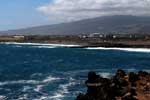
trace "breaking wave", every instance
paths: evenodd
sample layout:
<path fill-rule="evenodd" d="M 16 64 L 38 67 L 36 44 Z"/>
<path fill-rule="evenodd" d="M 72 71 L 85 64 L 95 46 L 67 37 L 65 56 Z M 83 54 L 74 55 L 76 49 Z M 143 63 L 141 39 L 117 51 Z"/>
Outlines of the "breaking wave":
<path fill-rule="evenodd" d="M 37 93 L 43 94 L 38 98 L 32 99 L 35 100 L 61 100 L 66 97 L 70 97 L 69 96 L 70 94 L 69 88 L 72 87 L 77 84 L 73 78 L 72 80 L 72 77 L 68 80 L 66 77 L 65 81 L 66 79 L 69 81 L 67 83 L 61 84 L 58 85 L 58 89 L 55 90 L 51 95 L 46 93 L 44 93 L 42 92 L 42 88 L 46 86 L 44 85 L 37 85 L 35 89 L 34 87 L 34 91 L 39 92 Z M 70 96 L 71 97 L 73 97 L 73 95 Z M 46 79 L 45 81 L 47 81 Z"/>
<path fill-rule="evenodd" d="M 56 44 L 42 43 L 25 43 L 11 42 L 4 42 L 0 44 L 9 44 L 7 45 L 11 44 L 18 45 L 23 45 L 36 46 L 40 48 L 52 48 L 48 46 L 57 47 L 79 47 L 80 45 L 66 44 Z"/>
<path fill-rule="evenodd" d="M 0 95 L 0 100 L 5 100 L 6 98 L 6 96 Z"/>
<path fill-rule="evenodd" d="M 61 98 L 68 96 L 70 93 L 68 89 L 70 88 L 68 87 L 71 87 L 77 84 L 74 79 L 73 81 L 72 78 L 70 78 L 68 83 L 64 84 L 60 84 L 58 87 L 58 91 L 57 89 L 52 96 L 48 98 L 50 99 L 57 100 L 61 100 Z M 73 98 L 73 95 L 72 96 Z"/>
<path fill-rule="evenodd" d="M 98 47 L 89 47 L 85 49 L 92 50 L 117 50 L 122 51 L 135 52 L 143 52 L 150 53 L 150 49 L 148 48 L 112 48 Z"/>
<path fill-rule="evenodd" d="M 33 46 L 36 48 L 57 48 L 54 46 Z"/>
<path fill-rule="evenodd" d="M 112 75 L 112 73 L 106 72 L 99 72 L 98 74 L 103 77 L 106 78 L 110 78 Z"/>
<path fill-rule="evenodd" d="M 42 84 L 51 82 L 62 79 L 58 77 L 47 76 L 49 77 L 47 77 L 41 81 L 35 80 L 22 80 L 12 81 L 8 81 L 0 82 L 0 86 L 6 85 L 17 84 L 34 84 L 34 85 L 38 84 Z"/>

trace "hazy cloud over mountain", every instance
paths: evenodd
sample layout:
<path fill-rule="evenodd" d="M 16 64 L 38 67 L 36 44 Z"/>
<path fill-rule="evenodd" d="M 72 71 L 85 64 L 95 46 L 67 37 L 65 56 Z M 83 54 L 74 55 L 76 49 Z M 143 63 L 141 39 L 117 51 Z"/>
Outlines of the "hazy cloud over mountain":
<path fill-rule="evenodd" d="M 150 0 L 54 0 L 49 3 L 41 6 L 37 8 L 38 10 L 39 11 L 44 13 L 48 15 L 49 15 L 50 20 L 65 21 L 79 20 L 80 19 L 91 18 L 100 16 L 111 15 L 150 15 Z"/>

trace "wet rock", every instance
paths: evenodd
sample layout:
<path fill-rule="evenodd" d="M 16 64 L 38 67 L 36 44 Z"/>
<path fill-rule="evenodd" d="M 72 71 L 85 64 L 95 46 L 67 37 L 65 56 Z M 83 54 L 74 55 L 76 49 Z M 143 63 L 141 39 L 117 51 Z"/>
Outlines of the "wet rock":
<path fill-rule="evenodd" d="M 139 78 L 137 74 L 133 72 L 130 72 L 128 76 L 129 77 L 128 81 L 131 82 L 131 86 L 134 87 L 136 87 L 136 83 L 135 82 L 139 80 Z"/>
<path fill-rule="evenodd" d="M 89 72 L 88 76 L 88 80 L 85 83 L 85 84 L 87 88 L 87 93 L 83 94 L 79 94 L 76 99 L 77 100 L 149 100 L 147 99 L 140 99 L 141 95 L 145 95 L 143 94 L 145 93 L 141 94 L 141 90 L 138 90 L 141 84 L 140 82 L 143 82 L 140 77 L 146 77 L 146 83 L 143 87 L 142 90 L 143 92 L 145 88 L 146 91 L 149 91 L 150 89 L 150 74 L 146 72 L 141 71 L 137 74 L 133 72 L 131 72 L 128 74 L 126 74 L 124 70 L 119 69 L 118 71 L 117 69 L 116 75 L 110 79 L 106 78 L 104 78 L 98 75 L 94 72 Z"/>
<path fill-rule="evenodd" d="M 141 79 L 147 76 L 148 75 L 150 74 L 144 71 L 139 71 L 138 73 L 138 77 Z"/>
<path fill-rule="evenodd" d="M 98 74 L 97 76 L 95 72 L 89 72 L 88 77 L 88 79 L 85 83 L 88 89 L 87 88 L 87 93 L 85 95 L 81 94 L 78 96 L 76 100 L 116 100 L 114 94 L 113 89 L 114 89 L 112 85 L 111 86 L 111 81 L 109 79 L 100 77 Z"/>
<path fill-rule="evenodd" d="M 118 69 L 115 76 L 118 78 L 124 78 L 126 75 L 125 71 L 121 69 Z"/>

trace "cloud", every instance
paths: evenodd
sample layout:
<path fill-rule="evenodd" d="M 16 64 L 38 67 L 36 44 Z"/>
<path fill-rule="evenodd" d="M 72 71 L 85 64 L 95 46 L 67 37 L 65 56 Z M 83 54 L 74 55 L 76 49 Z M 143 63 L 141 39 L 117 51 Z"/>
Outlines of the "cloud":
<path fill-rule="evenodd" d="M 82 19 L 91 18 L 100 16 L 113 15 L 150 15 L 150 0 L 53 0 L 53 1 L 45 5 L 43 5 L 37 8 L 38 10 L 39 11 L 44 13 L 48 15 L 51 20 L 55 20 L 59 22 L 62 21 L 62 22 L 65 21 L 79 20 Z"/>

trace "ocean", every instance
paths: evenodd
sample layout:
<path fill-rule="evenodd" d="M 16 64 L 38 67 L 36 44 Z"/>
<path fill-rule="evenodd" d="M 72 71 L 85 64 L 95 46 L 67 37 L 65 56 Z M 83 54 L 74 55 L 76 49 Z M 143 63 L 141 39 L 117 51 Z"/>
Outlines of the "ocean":
<path fill-rule="evenodd" d="M 83 82 L 87 79 L 87 75 L 89 71 L 96 71 L 100 75 L 104 77 L 111 77 L 115 73 L 117 69 L 121 68 L 128 72 L 132 71 L 139 72 L 137 71 L 142 70 L 150 72 L 150 49 L 144 49 L 122 48 L 104 48 L 100 47 L 94 48 L 67 48 L 75 45 L 61 45 L 30 43 L 1 43 L 0 46 L 0 100 L 75 100 L 75 98 L 79 93 L 86 92 L 86 88 Z"/>

